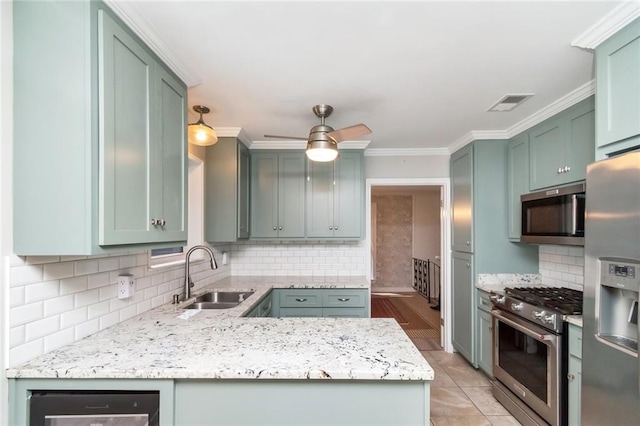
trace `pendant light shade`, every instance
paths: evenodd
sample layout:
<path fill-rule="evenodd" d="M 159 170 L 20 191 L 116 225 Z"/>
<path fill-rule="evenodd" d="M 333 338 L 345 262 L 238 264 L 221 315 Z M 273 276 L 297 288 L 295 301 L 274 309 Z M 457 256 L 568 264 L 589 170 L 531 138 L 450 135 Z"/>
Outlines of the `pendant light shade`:
<path fill-rule="evenodd" d="M 200 114 L 199 120 L 195 123 L 189 124 L 188 129 L 188 141 L 192 144 L 202 146 L 209 146 L 214 144 L 219 140 L 212 127 L 204 123 L 202 115 L 211 112 L 208 107 L 200 105 L 193 106 L 193 110 Z"/>
<path fill-rule="evenodd" d="M 322 141 L 309 141 L 307 144 L 306 153 L 307 157 L 312 161 L 321 162 L 328 162 L 333 161 L 337 158 L 338 154 L 337 144 L 332 142 Z"/>

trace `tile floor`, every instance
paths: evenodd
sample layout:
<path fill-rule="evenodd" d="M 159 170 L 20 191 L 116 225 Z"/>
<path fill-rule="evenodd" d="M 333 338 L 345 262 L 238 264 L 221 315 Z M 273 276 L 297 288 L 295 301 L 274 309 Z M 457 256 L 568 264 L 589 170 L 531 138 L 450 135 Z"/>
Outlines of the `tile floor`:
<path fill-rule="evenodd" d="M 474 369 L 469 363 L 456 353 L 447 353 L 441 350 L 420 351 L 435 370 L 435 379 L 431 385 L 431 425 L 436 426 L 460 426 L 521 425 L 492 395 L 489 380 L 485 374 L 479 370 Z"/>

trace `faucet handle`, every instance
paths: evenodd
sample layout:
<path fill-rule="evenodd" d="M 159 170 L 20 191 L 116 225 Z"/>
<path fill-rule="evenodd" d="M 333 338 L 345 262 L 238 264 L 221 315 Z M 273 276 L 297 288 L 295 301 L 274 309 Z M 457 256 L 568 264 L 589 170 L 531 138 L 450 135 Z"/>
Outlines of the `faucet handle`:
<path fill-rule="evenodd" d="M 190 274 L 188 277 L 188 283 L 190 288 L 193 287 L 194 287 L 194 283 L 191 278 Z"/>

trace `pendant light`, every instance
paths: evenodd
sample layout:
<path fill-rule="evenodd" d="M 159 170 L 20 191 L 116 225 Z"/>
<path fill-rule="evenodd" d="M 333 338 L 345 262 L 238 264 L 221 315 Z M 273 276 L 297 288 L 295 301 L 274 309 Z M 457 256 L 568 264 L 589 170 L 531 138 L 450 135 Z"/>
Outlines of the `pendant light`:
<path fill-rule="evenodd" d="M 202 146 L 209 146 L 214 144 L 219 140 L 212 127 L 204 123 L 202 115 L 211 112 L 208 107 L 200 105 L 193 106 L 193 110 L 200 114 L 199 120 L 195 123 L 189 124 L 188 129 L 188 141 L 192 144 Z"/>

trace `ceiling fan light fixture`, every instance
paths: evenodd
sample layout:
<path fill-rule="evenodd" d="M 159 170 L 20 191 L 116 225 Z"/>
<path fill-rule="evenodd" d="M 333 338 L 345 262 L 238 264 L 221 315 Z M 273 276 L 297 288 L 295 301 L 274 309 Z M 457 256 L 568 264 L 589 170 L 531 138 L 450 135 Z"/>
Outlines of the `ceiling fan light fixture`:
<path fill-rule="evenodd" d="M 200 146 L 209 146 L 214 144 L 219 140 L 212 127 L 203 122 L 202 115 L 211 112 L 208 107 L 200 105 L 193 106 L 193 110 L 200 114 L 199 120 L 195 123 L 189 124 L 188 129 L 188 139 L 189 143 Z"/>
<path fill-rule="evenodd" d="M 307 142 L 306 154 L 309 160 L 317 162 L 327 162 L 334 161 L 338 155 L 338 151 L 336 143 L 332 142 L 325 141 L 319 140 L 311 141 Z"/>

